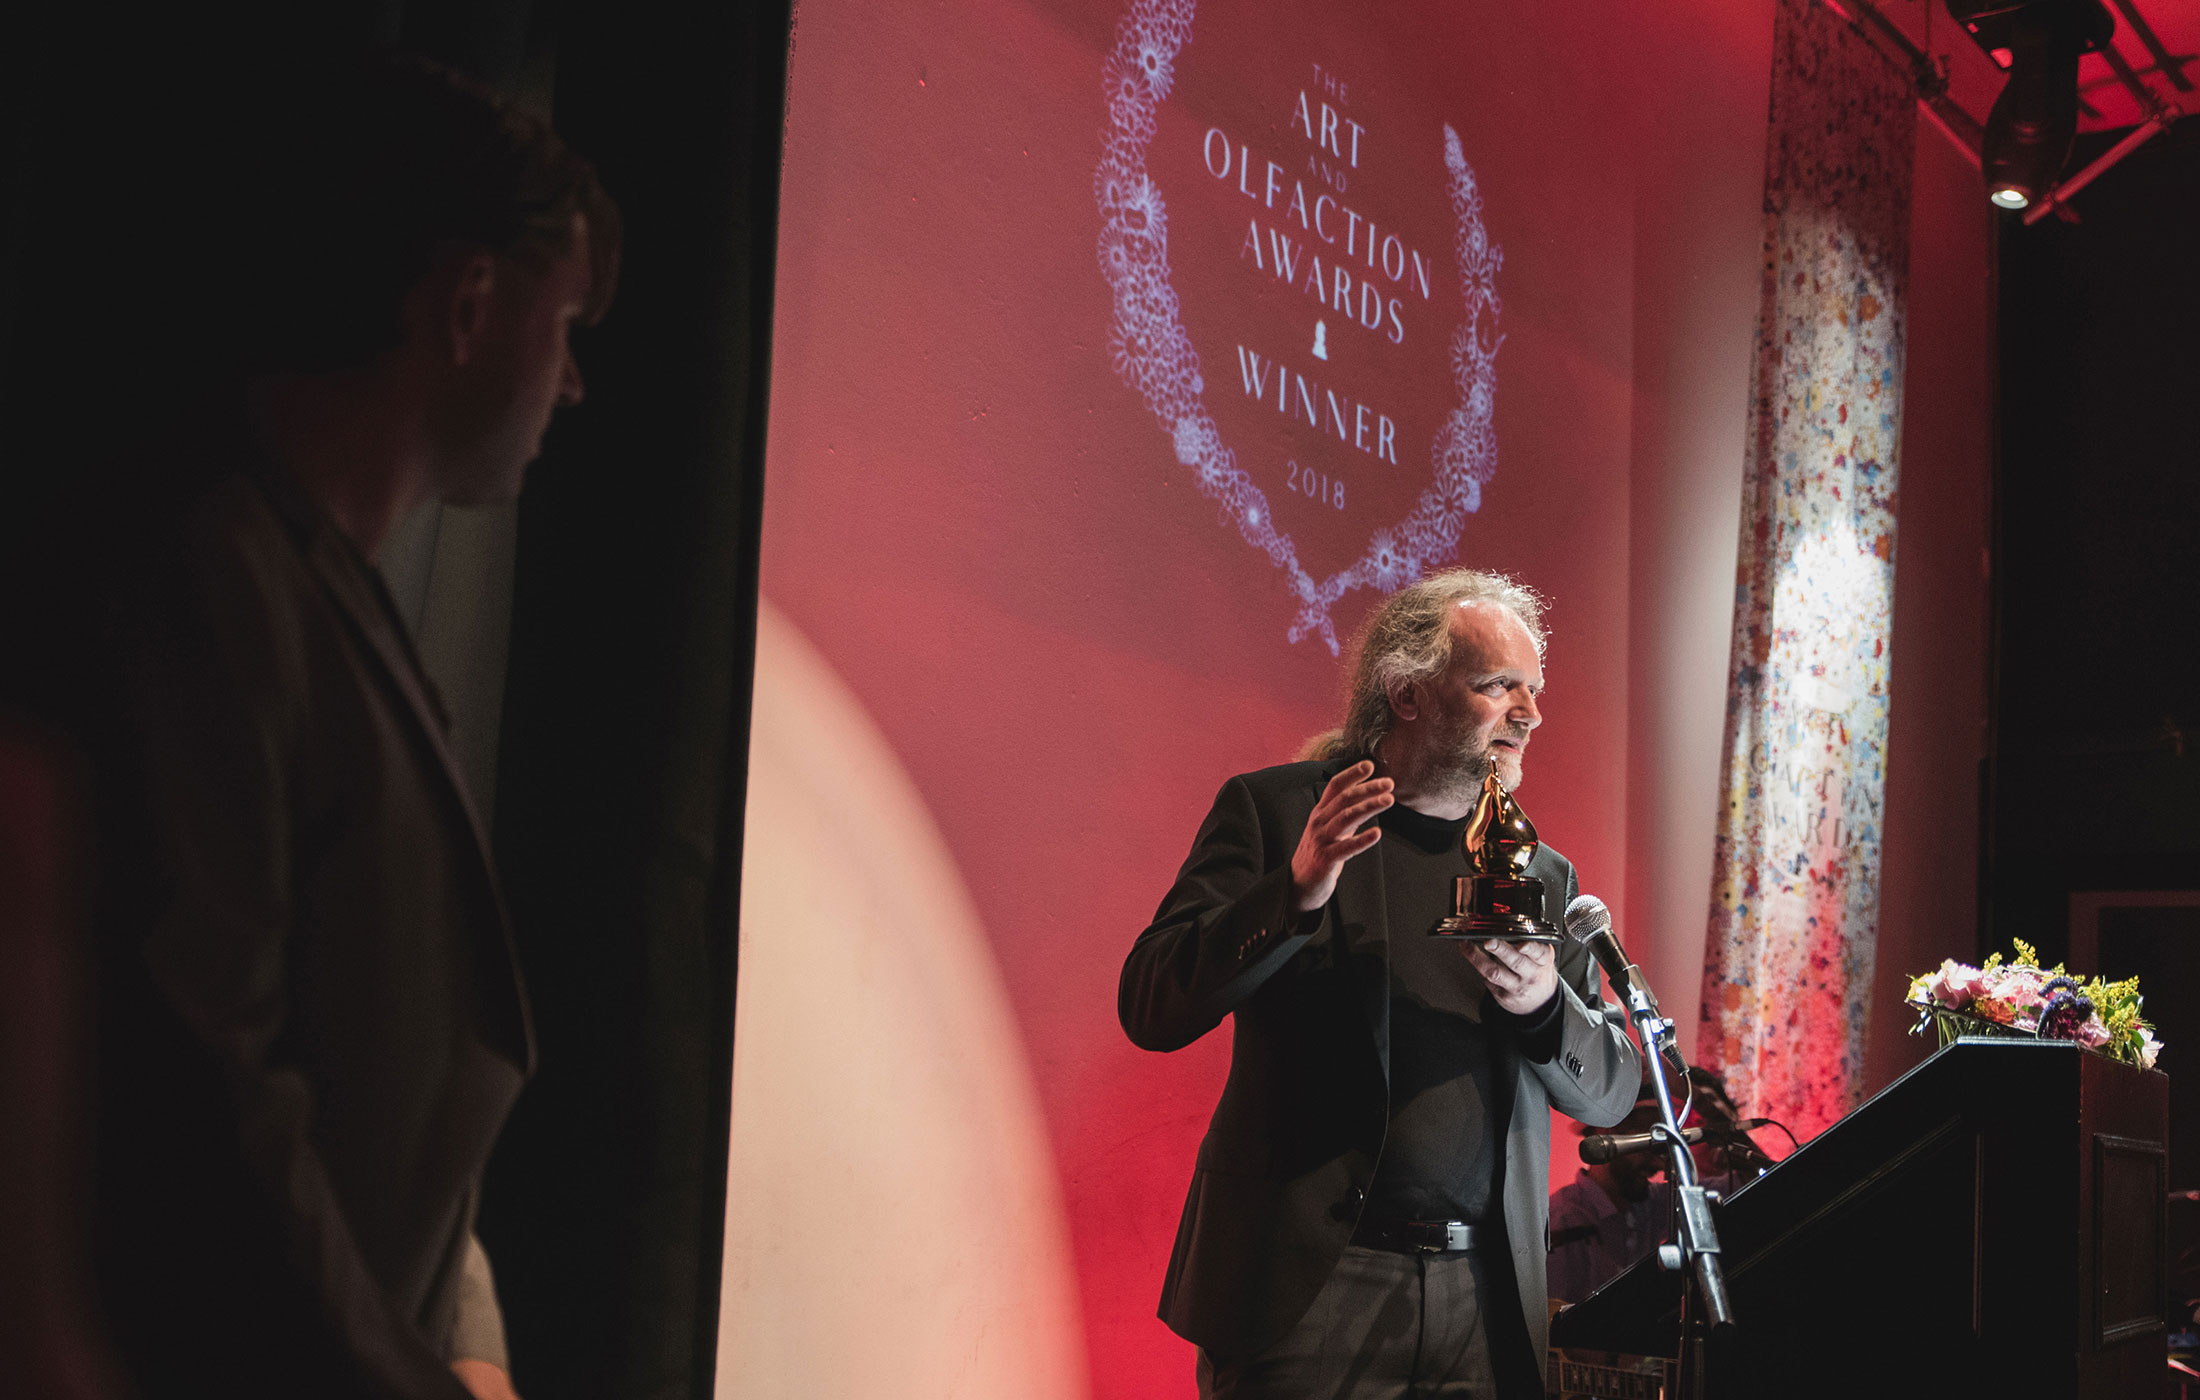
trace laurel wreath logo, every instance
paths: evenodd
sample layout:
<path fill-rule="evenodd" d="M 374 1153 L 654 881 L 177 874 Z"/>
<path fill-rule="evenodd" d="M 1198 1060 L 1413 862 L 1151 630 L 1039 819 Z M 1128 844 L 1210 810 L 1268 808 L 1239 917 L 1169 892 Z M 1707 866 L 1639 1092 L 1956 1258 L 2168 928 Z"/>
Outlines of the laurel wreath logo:
<path fill-rule="evenodd" d="M 1450 339 L 1451 365 L 1460 398 L 1432 440 L 1432 479 L 1402 522 L 1373 531 L 1366 550 L 1350 567 L 1317 582 L 1302 564 L 1292 537 L 1276 528 L 1267 496 L 1240 465 L 1206 408 L 1199 358 L 1182 324 L 1168 259 L 1166 201 L 1145 167 L 1157 109 L 1172 85 L 1174 61 L 1191 36 L 1194 0 L 1133 0 L 1117 27 L 1116 45 L 1102 66 L 1109 118 L 1094 194 L 1103 220 L 1096 255 L 1113 292 L 1112 364 L 1119 377 L 1142 397 L 1204 495 L 1219 502 L 1221 518 L 1284 572 L 1300 608 L 1287 633 L 1292 643 L 1317 634 L 1335 655 L 1340 649 L 1331 609 L 1350 591 L 1367 586 L 1388 593 L 1418 578 L 1428 566 L 1454 559 L 1467 516 L 1479 509 L 1482 488 L 1495 473 L 1497 449 L 1493 423 L 1501 303 L 1495 284 L 1504 256 L 1483 227 L 1480 191 L 1453 127 L 1443 126 L 1445 163 L 1455 218 L 1464 315 Z"/>

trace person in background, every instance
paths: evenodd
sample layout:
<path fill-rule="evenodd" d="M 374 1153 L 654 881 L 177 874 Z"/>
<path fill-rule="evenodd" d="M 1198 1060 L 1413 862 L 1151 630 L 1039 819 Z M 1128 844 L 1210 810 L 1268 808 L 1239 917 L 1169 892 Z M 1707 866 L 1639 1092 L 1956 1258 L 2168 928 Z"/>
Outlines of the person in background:
<path fill-rule="evenodd" d="M 394 523 L 428 501 L 474 506 L 513 500 L 555 411 L 582 396 L 568 334 L 603 314 L 615 285 L 621 220 L 590 167 L 538 120 L 426 62 L 391 57 L 248 103 L 244 174 L 225 184 L 216 172 L 233 153 L 206 152 L 217 258 L 195 272 L 222 292 L 205 332 L 208 356 L 229 361 L 198 412 L 181 415 L 99 484 L 67 595 L 81 624 L 63 630 L 54 710 L 95 764 L 98 799 L 96 1156 L 91 1206 L 95 1281 L 115 1350 L 140 1396 L 485 1398 L 512 1394 L 488 1263 L 473 1232 L 483 1168 L 535 1054 L 512 938 L 481 825 L 451 754 L 444 713 L 373 561 Z"/>
<path fill-rule="evenodd" d="M 1665 1148 L 1623 1154 L 1606 1163 L 1581 1165 L 1574 1181 L 1553 1191 L 1550 1200 L 1549 1297 L 1576 1304 L 1674 1235 L 1674 1197 L 1669 1181 Z M 1690 1147 L 1699 1183 L 1727 1194 L 1766 1170 L 1772 1162 L 1739 1126 L 1740 1119 L 1720 1075 L 1700 1068 L 1689 1073 L 1694 1126 L 1703 1129 L 1703 1140 Z M 1634 1108 L 1611 1133 L 1647 1133 L 1660 1118 L 1652 1086 L 1646 1078 Z"/>
<path fill-rule="evenodd" d="M 1579 1302 L 1650 1251 L 1671 1233 L 1672 1193 L 1662 1179 L 1661 1152 L 1627 1153 L 1606 1163 L 1581 1165 L 1574 1180 L 1551 1194 L 1549 1219 L 1548 1288 L 1550 1298 L 1569 1303 Z M 1660 1117 L 1654 1099 L 1644 1096 L 1614 1129 L 1615 1133 L 1646 1133 Z"/>

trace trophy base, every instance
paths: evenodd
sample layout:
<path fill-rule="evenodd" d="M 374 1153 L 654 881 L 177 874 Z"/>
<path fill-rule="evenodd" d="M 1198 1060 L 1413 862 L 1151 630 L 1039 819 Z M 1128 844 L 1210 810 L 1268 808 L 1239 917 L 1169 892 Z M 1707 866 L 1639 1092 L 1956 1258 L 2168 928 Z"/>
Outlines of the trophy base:
<path fill-rule="evenodd" d="M 1538 942 L 1555 944 L 1562 941 L 1562 931 L 1541 917 L 1544 907 L 1544 889 L 1541 881 L 1532 877 L 1489 874 L 1478 874 L 1455 879 L 1454 911 L 1432 928 L 1430 936 L 1475 941 Z"/>
<path fill-rule="evenodd" d="M 1556 927 L 1546 922 L 1521 916 L 1468 914 L 1449 916 L 1438 923 L 1429 936 L 1473 941 L 1492 941 L 1560 943 L 1564 937 Z"/>

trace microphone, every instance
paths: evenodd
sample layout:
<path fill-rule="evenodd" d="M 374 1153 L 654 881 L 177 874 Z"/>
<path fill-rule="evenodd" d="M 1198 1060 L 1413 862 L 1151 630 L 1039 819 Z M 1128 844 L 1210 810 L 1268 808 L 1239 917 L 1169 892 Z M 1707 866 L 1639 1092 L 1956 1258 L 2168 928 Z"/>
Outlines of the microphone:
<path fill-rule="evenodd" d="M 1587 1164 L 1603 1164 L 1622 1156 L 1659 1146 L 1658 1136 L 1654 1131 L 1623 1134 L 1605 1133 L 1585 1135 L 1580 1142 L 1579 1156 Z M 1744 1118 L 1727 1125 L 1701 1125 L 1682 1129 L 1682 1138 L 1690 1147 L 1708 1140 L 1715 1142 L 1745 1139 L 1749 1132 L 1772 1123 L 1769 1118 Z"/>
<path fill-rule="evenodd" d="M 1580 894 L 1568 904 L 1565 914 L 1566 931 L 1573 940 L 1586 945 L 1618 992 L 1625 998 L 1630 988 L 1639 992 L 1662 1027 L 1654 1036 L 1655 1048 L 1675 1071 L 1685 1075 L 1688 1067 L 1678 1051 L 1677 1040 L 1670 1023 L 1664 1020 L 1655 997 L 1632 960 L 1626 954 L 1613 931 L 1610 910 L 1594 895 Z"/>
<path fill-rule="evenodd" d="M 1624 1134 L 1605 1133 L 1585 1135 L 1580 1142 L 1579 1155 L 1584 1164 L 1607 1164 L 1619 1157 L 1661 1146 L 1658 1134 L 1650 1131 Z M 1701 1126 L 1683 1129 L 1681 1137 L 1691 1147 L 1703 1141 L 1705 1130 Z"/>

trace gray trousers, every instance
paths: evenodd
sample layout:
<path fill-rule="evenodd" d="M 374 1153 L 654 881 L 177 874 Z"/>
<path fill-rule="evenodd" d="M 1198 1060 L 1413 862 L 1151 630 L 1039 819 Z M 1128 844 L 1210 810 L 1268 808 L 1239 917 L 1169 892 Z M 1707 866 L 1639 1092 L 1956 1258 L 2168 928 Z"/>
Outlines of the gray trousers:
<path fill-rule="evenodd" d="M 1538 1359 L 1531 1359 L 1505 1255 L 1470 1253 L 1422 1256 L 1349 1245 L 1305 1316 L 1276 1344 L 1246 1361 L 1218 1364 L 1202 1349 L 1197 1360 L 1200 1400 L 1470 1400 L 1536 1400 L 1545 1394 Z"/>

